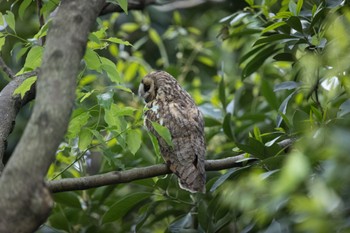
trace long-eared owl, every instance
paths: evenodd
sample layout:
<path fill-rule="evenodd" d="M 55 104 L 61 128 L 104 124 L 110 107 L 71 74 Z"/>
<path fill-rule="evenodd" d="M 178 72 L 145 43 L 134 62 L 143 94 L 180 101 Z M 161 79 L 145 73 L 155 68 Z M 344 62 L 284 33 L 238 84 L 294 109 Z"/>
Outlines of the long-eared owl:
<path fill-rule="evenodd" d="M 145 124 L 148 130 L 152 132 L 157 138 L 160 148 L 161 153 L 167 165 L 170 169 L 179 179 L 179 184 L 181 188 L 191 192 L 205 192 L 205 182 L 206 178 L 205 169 L 205 155 L 204 122 L 202 114 L 197 107 L 192 98 L 179 84 L 176 79 L 166 72 L 162 71 L 154 71 L 145 76 L 142 80 L 138 90 L 139 94 L 146 101 L 145 120 Z M 153 127 L 151 122 L 156 122 L 161 125 L 167 127 L 171 135 L 173 145 L 171 146 L 159 135 Z"/>

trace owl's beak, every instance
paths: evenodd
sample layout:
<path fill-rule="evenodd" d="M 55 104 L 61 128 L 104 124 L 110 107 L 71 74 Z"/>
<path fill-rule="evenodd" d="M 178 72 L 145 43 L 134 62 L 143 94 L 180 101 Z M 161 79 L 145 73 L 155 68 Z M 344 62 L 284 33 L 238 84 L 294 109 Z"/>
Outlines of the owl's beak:
<path fill-rule="evenodd" d="M 144 84 L 142 83 L 140 83 L 138 90 L 138 96 L 143 98 L 144 92 Z"/>

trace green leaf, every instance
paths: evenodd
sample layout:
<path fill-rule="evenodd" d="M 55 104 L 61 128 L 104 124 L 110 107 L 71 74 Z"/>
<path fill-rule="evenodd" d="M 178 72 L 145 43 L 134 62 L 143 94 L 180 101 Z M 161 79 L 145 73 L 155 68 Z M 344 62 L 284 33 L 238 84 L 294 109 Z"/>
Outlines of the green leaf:
<path fill-rule="evenodd" d="M 271 108 L 277 110 L 278 108 L 278 102 L 275 93 L 271 87 L 269 83 L 269 82 L 264 79 L 263 78 L 261 87 L 262 95 L 264 96 Z"/>
<path fill-rule="evenodd" d="M 125 215 L 135 206 L 142 201 L 143 201 L 153 195 L 151 194 L 153 193 L 141 192 L 136 192 L 138 193 L 133 193 L 126 196 L 119 200 L 109 208 L 103 216 L 102 219 L 102 223 L 104 224 L 110 222 L 115 221 L 121 218 Z"/>
<path fill-rule="evenodd" d="M 183 215 L 176 219 L 170 224 L 168 228 L 171 233 L 175 233 L 186 232 L 186 229 L 194 222 L 193 217 L 191 213 L 187 213 L 186 215 Z"/>
<path fill-rule="evenodd" d="M 123 40 L 115 37 L 111 37 L 107 39 L 107 41 L 118 44 L 122 44 L 128 46 L 133 46 L 130 42 L 126 41 Z"/>
<path fill-rule="evenodd" d="M 98 104 L 102 107 L 106 109 L 110 109 L 111 106 L 113 102 L 113 97 L 114 93 L 111 91 L 110 91 L 97 95 Z"/>
<path fill-rule="evenodd" d="M 1 32 L 0 35 L 0 53 L 4 44 L 5 44 L 6 38 Z"/>
<path fill-rule="evenodd" d="M 297 40 L 300 38 L 298 37 L 287 34 L 272 34 L 272 35 L 264 37 L 261 38 L 256 41 L 253 45 L 254 46 L 261 44 L 269 43 L 274 42 L 278 42 L 280 40 L 288 41 L 293 40 Z"/>
<path fill-rule="evenodd" d="M 254 126 L 254 132 L 253 130 L 255 139 L 259 141 L 259 142 L 263 142 L 262 139 L 260 129 L 256 126 Z"/>
<path fill-rule="evenodd" d="M 78 148 L 82 151 L 86 150 L 91 143 L 93 136 L 92 132 L 88 129 L 87 128 L 83 128 L 80 132 L 79 137 Z"/>
<path fill-rule="evenodd" d="M 90 117 L 90 113 L 86 111 L 80 110 L 82 109 L 77 109 L 74 114 L 70 122 L 68 127 L 67 134 L 68 139 L 71 139 L 76 137 L 81 130 L 84 125 L 86 125 Z"/>
<path fill-rule="evenodd" d="M 16 88 L 13 93 L 14 96 L 18 94 L 20 94 L 20 95 L 23 100 L 24 95 L 31 89 L 32 85 L 36 82 L 37 78 L 37 76 L 33 76 L 24 80 L 21 85 Z"/>
<path fill-rule="evenodd" d="M 299 15 L 301 11 L 303 4 L 303 0 L 297 0 L 297 4 L 296 11 L 297 15 Z"/>
<path fill-rule="evenodd" d="M 81 209 L 81 205 L 79 200 L 77 194 L 73 192 L 63 192 L 61 193 L 57 193 L 53 194 L 54 201 L 58 203 L 62 204 L 69 207 L 77 208 Z"/>
<path fill-rule="evenodd" d="M 129 110 L 123 111 L 124 108 L 122 108 L 116 105 L 117 104 L 112 104 L 110 107 L 110 109 L 105 109 L 105 118 L 104 118 L 110 129 L 117 130 L 118 134 L 117 136 L 119 137 L 121 135 L 118 133 L 126 129 L 127 123 L 124 118 L 123 116 L 128 114 Z M 125 139 L 123 138 L 119 139 L 125 141 Z M 123 146 L 127 144 L 123 142 Z"/>
<path fill-rule="evenodd" d="M 1 12 L 0 13 L 0 31 L 4 30 L 7 26 L 7 24 L 5 18 Z"/>
<path fill-rule="evenodd" d="M 288 53 L 278 53 L 280 54 L 276 54 L 273 58 L 274 59 L 277 61 L 284 61 L 293 62 L 297 59 L 292 55 L 294 54 Z"/>
<path fill-rule="evenodd" d="M 214 191 L 220 186 L 233 174 L 237 171 L 243 168 L 238 168 L 236 167 L 234 168 L 229 169 L 226 173 L 220 176 L 215 182 L 210 189 L 210 192 L 213 192 Z"/>
<path fill-rule="evenodd" d="M 114 82 L 118 84 L 123 81 L 118 72 L 116 68 L 116 65 L 110 60 L 104 57 L 100 57 L 101 63 L 102 63 L 101 66 L 102 70 L 104 70 L 107 74 L 109 78 L 112 82 Z"/>
<path fill-rule="evenodd" d="M 224 77 L 222 77 L 219 85 L 219 98 L 223 107 L 224 110 L 226 107 L 226 101 L 225 86 Z"/>
<path fill-rule="evenodd" d="M 295 89 L 300 86 L 300 84 L 296 82 L 292 81 L 286 81 L 275 85 L 274 89 L 274 93 L 275 92 L 283 90 L 290 90 Z"/>
<path fill-rule="evenodd" d="M 152 41 L 157 45 L 159 46 L 161 43 L 161 39 L 159 35 L 155 29 L 151 28 L 149 30 L 149 36 Z"/>
<path fill-rule="evenodd" d="M 18 14 L 21 20 L 22 18 L 23 20 L 23 18 L 25 11 L 31 3 L 33 1 L 31 0 L 23 0 L 19 7 Z"/>
<path fill-rule="evenodd" d="M 271 25 L 267 27 L 263 30 L 262 29 L 262 34 L 267 32 L 270 31 L 271 31 L 284 25 L 286 25 L 286 22 L 284 21 L 280 21 L 282 22 L 278 22 L 274 23 Z"/>
<path fill-rule="evenodd" d="M 117 0 L 117 1 L 125 13 L 128 14 L 128 1 L 126 0 Z"/>
<path fill-rule="evenodd" d="M 10 28 L 15 32 L 16 32 L 15 29 L 15 18 L 14 14 L 10 11 L 6 11 L 6 14 L 4 16 L 7 23 Z"/>
<path fill-rule="evenodd" d="M 284 114 L 286 113 L 287 106 L 291 97 L 297 92 L 295 91 L 291 93 L 282 103 L 279 108 L 279 113 L 280 113 L 277 117 L 277 123 L 277 127 L 280 127 L 281 121 L 282 123 L 283 116 L 281 114 L 285 115 Z"/>
<path fill-rule="evenodd" d="M 248 144 L 244 144 L 236 143 L 236 146 L 243 151 L 252 155 L 255 157 L 262 159 L 263 159 L 269 156 L 265 150 L 265 145 L 261 142 L 255 139 L 256 138 L 249 137 L 248 140 Z"/>
<path fill-rule="evenodd" d="M 30 48 L 28 45 L 27 47 L 23 47 L 17 52 L 16 57 L 16 61 L 18 61 L 23 55 L 27 53 L 27 52 Z"/>
<path fill-rule="evenodd" d="M 148 131 L 148 134 L 151 140 L 155 154 L 156 154 L 157 158 L 161 158 L 161 155 L 159 146 L 157 138 L 152 133 Z"/>
<path fill-rule="evenodd" d="M 347 100 L 341 104 L 339 108 L 339 110 L 337 114 L 337 117 L 343 117 L 349 113 L 350 113 L 350 100 Z"/>
<path fill-rule="evenodd" d="M 141 145 L 142 141 L 141 139 L 142 135 L 140 130 L 136 129 L 132 129 L 134 130 L 129 130 L 127 133 L 127 137 L 126 139 L 128 148 L 131 153 L 135 155 L 135 154 L 139 149 Z"/>
<path fill-rule="evenodd" d="M 50 20 L 48 21 L 40 28 L 39 32 L 37 32 L 34 36 L 35 39 L 38 39 L 47 35 L 47 33 L 48 29 L 51 24 L 51 21 Z"/>
<path fill-rule="evenodd" d="M 286 21 L 288 25 L 297 31 L 302 33 L 303 32 L 302 25 L 300 21 L 299 17 L 295 16 L 292 16 Z"/>
<path fill-rule="evenodd" d="M 117 85 L 113 87 L 119 90 L 121 90 L 127 92 L 131 94 L 135 94 L 134 93 L 131 89 L 124 86 L 118 85 Z"/>
<path fill-rule="evenodd" d="M 242 71 L 242 75 L 244 79 L 256 71 L 270 56 L 279 50 L 280 49 L 275 49 L 275 45 L 272 45 L 262 50 L 254 57 L 251 60 L 244 68 Z"/>
<path fill-rule="evenodd" d="M 101 62 L 100 57 L 96 52 L 89 48 L 86 48 L 86 51 L 84 56 L 84 60 L 88 69 L 98 71 L 96 72 L 101 72 Z"/>
<path fill-rule="evenodd" d="M 33 70 L 39 67 L 40 67 L 42 61 L 43 47 L 37 46 L 33 46 L 29 51 L 26 58 L 24 66 L 25 70 Z"/>
<path fill-rule="evenodd" d="M 159 135 L 160 136 L 162 137 L 169 146 L 173 147 L 172 139 L 169 129 L 167 127 L 163 126 L 156 122 L 151 122 L 153 127 Z"/>
<path fill-rule="evenodd" d="M 231 113 L 227 113 L 224 118 L 223 125 L 223 130 L 225 134 L 229 139 L 233 140 L 233 137 L 234 139 L 231 123 L 232 125 Z"/>
<path fill-rule="evenodd" d="M 93 91 L 90 91 L 84 94 L 83 95 L 80 100 L 80 104 L 82 102 L 93 94 L 95 90 L 91 90 Z"/>
<path fill-rule="evenodd" d="M 298 15 L 297 10 L 297 6 L 295 2 L 293 1 L 295 0 L 289 0 L 289 11 L 295 16 L 297 16 Z"/>

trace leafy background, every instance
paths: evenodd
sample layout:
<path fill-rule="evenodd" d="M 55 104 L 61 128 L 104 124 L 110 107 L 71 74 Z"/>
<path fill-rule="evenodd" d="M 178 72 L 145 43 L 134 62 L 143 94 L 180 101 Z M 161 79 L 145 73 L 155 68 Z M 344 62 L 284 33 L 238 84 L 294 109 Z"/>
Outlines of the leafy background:
<path fill-rule="evenodd" d="M 211 1 L 192 8 L 167 9 L 168 4 L 158 7 L 151 6 L 142 11 L 130 11 L 123 5 L 125 13 L 113 13 L 99 18 L 89 40 L 77 83 L 75 107 L 67 133 L 47 174 L 47 180 L 79 177 L 146 166 L 163 162 L 156 141 L 143 127 L 143 103 L 136 95 L 139 82 L 152 69 L 162 69 L 172 73 L 193 97 L 205 116 L 205 130 L 207 146 L 207 159 L 215 159 L 244 154 L 247 159 L 232 169 L 207 172 L 207 194 L 192 195 L 180 189 L 173 174 L 112 186 L 54 194 L 55 206 L 47 222 L 36 232 L 340 232 L 350 232 L 349 207 L 350 145 L 349 120 L 350 104 L 349 95 L 350 13 L 347 1 L 275 1 Z M 1 2 L 2 17 L 0 36 L 1 53 L 8 64 L 20 73 L 39 68 L 44 47 L 41 43 L 50 24 L 50 14 L 57 7 L 58 0 L 43 1 L 41 12 L 47 23 L 41 28 L 39 24 L 34 1 Z M 9 139 L 7 158 L 11 154 L 30 114 L 32 105 L 27 105 L 18 117 L 15 130 Z M 18 89 L 17 93 L 25 93 L 35 80 L 34 76 Z M 278 143 L 286 139 L 296 141 L 291 148 L 282 147 Z M 1 88 L 9 81 L 4 74 L 0 81 Z"/>

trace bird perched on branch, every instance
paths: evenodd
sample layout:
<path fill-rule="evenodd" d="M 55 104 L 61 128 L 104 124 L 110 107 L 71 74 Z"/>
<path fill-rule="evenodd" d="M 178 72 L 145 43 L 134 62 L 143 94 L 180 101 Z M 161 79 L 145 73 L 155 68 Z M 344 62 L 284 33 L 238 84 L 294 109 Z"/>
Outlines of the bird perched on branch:
<path fill-rule="evenodd" d="M 205 193 L 205 182 L 206 178 L 205 169 L 205 155 L 204 122 L 202 114 L 199 110 L 191 96 L 181 87 L 175 78 L 168 73 L 163 71 L 154 71 L 145 76 L 142 80 L 139 87 L 139 96 L 143 98 L 146 102 L 145 119 L 145 124 L 148 130 L 156 136 L 159 144 L 161 153 L 167 165 L 170 169 L 179 179 L 179 184 L 181 188 L 191 192 L 200 192 Z M 171 137 L 170 143 L 158 132 L 154 122 L 165 127 L 169 130 Z"/>

